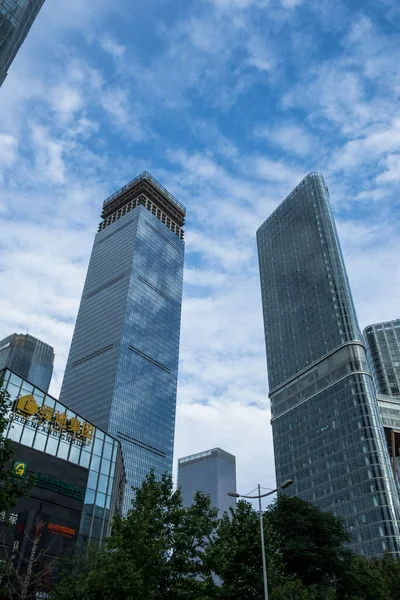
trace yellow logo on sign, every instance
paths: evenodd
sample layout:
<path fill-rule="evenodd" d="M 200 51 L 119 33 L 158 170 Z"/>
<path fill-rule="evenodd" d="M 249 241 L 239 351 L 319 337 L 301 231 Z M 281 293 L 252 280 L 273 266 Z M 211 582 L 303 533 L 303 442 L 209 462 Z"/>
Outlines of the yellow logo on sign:
<path fill-rule="evenodd" d="M 22 462 L 16 461 L 13 466 L 13 474 L 18 477 L 22 478 L 25 476 L 27 468 L 27 464 Z"/>
<path fill-rule="evenodd" d="M 17 399 L 16 408 L 16 414 L 20 416 L 25 422 L 37 427 L 41 425 L 47 425 L 47 430 L 64 435 L 69 435 L 68 439 L 76 440 L 80 440 L 83 445 L 90 444 L 94 434 L 95 429 L 93 425 L 87 422 L 82 422 L 75 417 L 68 418 L 67 414 L 59 411 L 55 411 L 52 407 L 44 405 L 39 407 L 32 394 L 27 394 Z"/>
<path fill-rule="evenodd" d="M 17 404 L 17 410 L 27 415 L 33 415 L 37 413 L 39 409 L 38 405 L 34 399 L 32 394 L 28 394 L 19 398 Z"/>

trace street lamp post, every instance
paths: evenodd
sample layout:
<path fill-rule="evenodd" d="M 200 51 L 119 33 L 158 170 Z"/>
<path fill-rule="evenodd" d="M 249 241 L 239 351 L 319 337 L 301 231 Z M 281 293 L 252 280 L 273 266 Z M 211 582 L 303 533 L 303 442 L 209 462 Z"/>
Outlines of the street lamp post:
<path fill-rule="evenodd" d="M 254 496 L 244 495 L 232 492 L 228 493 L 229 496 L 237 498 L 258 499 L 259 503 L 260 534 L 261 542 L 262 563 L 263 573 L 264 595 L 264 600 L 268 600 L 268 593 L 267 570 L 266 565 L 265 546 L 264 542 L 263 519 L 261 499 L 267 496 L 271 495 L 280 490 L 289 487 L 293 482 L 292 480 L 288 479 L 281 484 L 275 489 L 264 494 L 261 494 L 261 488 L 259 483 L 258 486 L 258 495 Z"/>

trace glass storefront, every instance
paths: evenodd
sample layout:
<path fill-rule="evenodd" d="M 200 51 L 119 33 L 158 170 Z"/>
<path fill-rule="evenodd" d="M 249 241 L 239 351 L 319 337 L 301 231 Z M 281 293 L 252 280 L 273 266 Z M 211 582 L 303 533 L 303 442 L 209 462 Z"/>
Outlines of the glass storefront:
<path fill-rule="evenodd" d="M 8 438 L 18 443 L 88 469 L 88 478 L 79 537 L 80 542 L 96 539 L 100 540 L 109 535 L 112 518 L 122 505 L 125 479 L 121 448 L 119 442 L 72 411 L 48 394 L 37 388 L 11 371 L 5 370 L 2 374 L 4 389 L 9 393 L 12 404 L 10 425 L 6 434 Z"/>

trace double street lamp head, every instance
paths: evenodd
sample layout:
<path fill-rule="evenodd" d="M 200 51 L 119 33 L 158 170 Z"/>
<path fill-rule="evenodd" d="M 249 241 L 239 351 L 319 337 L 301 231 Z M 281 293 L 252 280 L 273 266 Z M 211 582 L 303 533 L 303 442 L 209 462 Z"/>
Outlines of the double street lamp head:
<path fill-rule="evenodd" d="M 272 494 L 282 489 L 284 489 L 288 487 L 293 484 L 293 480 L 289 479 L 287 479 L 275 489 L 265 494 L 254 496 L 248 496 L 239 494 L 235 492 L 228 492 L 227 495 L 231 497 L 238 498 L 249 498 L 253 499 L 256 498 L 261 498 Z"/>

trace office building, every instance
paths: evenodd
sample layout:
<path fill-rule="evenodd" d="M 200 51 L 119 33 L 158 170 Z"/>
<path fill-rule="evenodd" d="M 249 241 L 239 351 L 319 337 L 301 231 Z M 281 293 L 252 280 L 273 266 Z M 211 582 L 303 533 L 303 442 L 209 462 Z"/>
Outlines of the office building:
<path fill-rule="evenodd" d="M 358 324 L 337 233 L 330 206 L 328 190 L 320 173 L 310 173 L 293 191 L 261 226 L 257 232 L 260 273 L 277 482 L 291 479 L 295 482 L 287 491 L 343 518 L 352 537 L 352 549 L 367 556 L 380 555 L 386 550 L 398 555 L 400 550 L 399 519 L 399 499 L 388 456 L 382 423 L 361 333 Z"/>
<path fill-rule="evenodd" d="M 130 486 L 139 487 L 152 467 L 158 477 L 172 471 L 181 312 L 184 252 L 183 226 L 185 215 L 185 208 L 146 171 L 108 198 L 103 205 L 102 221 L 95 239 L 65 373 L 60 400 L 121 441 L 127 476 L 127 487 L 125 497 L 125 510 L 129 509 L 133 493 Z"/>
<path fill-rule="evenodd" d="M 378 394 L 377 398 L 380 411 L 382 418 L 383 426 L 389 455 L 394 477 L 400 493 L 400 395 L 384 395 Z"/>
<path fill-rule="evenodd" d="M 0 86 L 1 86 L 7 74 L 7 72 L 19 49 L 26 37 L 45 0 L 0 0 Z"/>
<path fill-rule="evenodd" d="M 3 380 L 3 388 L 9 393 L 12 404 L 10 424 L 5 434 L 15 445 L 13 464 L 17 474 L 22 469 L 21 475 L 34 475 L 34 482 L 28 496 L 19 499 L 16 506 L 0 516 L 0 526 L 6 537 L 0 536 L 0 550 L 7 555 L 13 540 L 22 527 L 28 535 L 21 538 L 20 553 L 21 562 L 27 547 L 29 534 L 33 529 L 38 518 L 47 523 L 42 541 L 46 538 L 49 548 L 43 548 L 49 557 L 64 556 L 77 544 L 84 544 L 89 541 L 98 542 L 111 534 L 111 522 L 116 512 L 121 512 L 124 492 L 125 478 L 121 446 L 119 442 L 52 397 L 11 371 L 7 369 L 0 373 Z"/>
<path fill-rule="evenodd" d="M 386 395 L 400 395 L 400 319 L 371 325 L 364 329 L 364 337 L 366 344 L 371 367 L 378 393 Z"/>
<path fill-rule="evenodd" d="M 236 492 L 236 461 L 235 456 L 219 448 L 213 449 L 178 459 L 178 486 L 181 490 L 183 503 L 184 506 L 189 506 L 193 503 L 194 495 L 198 490 L 210 496 L 212 506 L 218 508 L 219 516 L 236 505 L 236 499 L 228 496 L 228 492 Z"/>
<path fill-rule="evenodd" d="M 42 341 L 28 334 L 13 334 L 0 341 L 0 370 L 7 368 L 11 370 L 43 391 L 47 392 L 49 388 L 53 371 L 54 357 L 54 349 L 50 346 Z"/>
<path fill-rule="evenodd" d="M 363 333 L 370 365 L 378 394 L 378 403 L 382 417 L 385 435 L 394 476 L 399 487 L 400 481 L 400 318 L 396 320 L 374 324 L 366 327 Z"/>

